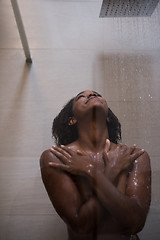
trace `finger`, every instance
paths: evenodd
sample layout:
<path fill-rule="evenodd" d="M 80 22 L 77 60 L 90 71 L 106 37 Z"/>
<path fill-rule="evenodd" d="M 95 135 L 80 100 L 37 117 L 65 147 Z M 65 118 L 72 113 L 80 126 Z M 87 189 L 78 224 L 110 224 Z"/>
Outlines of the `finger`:
<path fill-rule="evenodd" d="M 58 146 L 53 145 L 51 149 L 51 151 L 55 151 L 54 150 L 62 154 L 67 158 L 71 156 L 66 152 L 66 151 L 61 148 L 57 147 Z"/>
<path fill-rule="evenodd" d="M 132 147 L 128 148 L 128 153 L 131 154 L 135 151 L 136 148 L 136 144 L 135 143 Z"/>
<path fill-rule="evenodd" d="M 66 171 L 69 170 L 70 167 L 67 165 L 56 163 L 52 162 L 49 162 L 49 166 L 57 169 Z"/>
<path fill-rule="evenodd" d="M 88 154 L 86 152 L 79 150 L 77 150 L 77 154 L 81 156 L 86 156 Z"/>
<path fill-rule="evenodd" d="M 72 156 L 74 155 L 72 154 L 76 153 L 70 148 L 63 145 L 61 145 L 61 148 L 66 151 L 66 152 Z"/>
<path fill-rule="evenodd" d="M 107 152 L 104 151 L 103 153 L 103 157 L 105 166 L 106 166 L 108 161 L 108 157 Z"/>
<path fill-rule="evenodd" d="M 128 148 L 126 144 L 119 144 L 119 148 L 122 150 L 127 150 Z"/>
<path fill-rule="evenodd" d="M 142 149 L 132 154 L 131 157 L 132 161 L 136 160 L 137 158 L 141 156 L 144 152 L 144 149 Z"/>
<path fill-rule="evenodd" d="M 66 163 L 70 161 L 70 157 L 68 156 L 66 157 L 62 151 L 62 153 L 58 151 L 53 148 L 51 148 L 50 151 L 61 161 L 66 164 Z"/>
<path fill-rule="evenodd" d="M 105 151 L 108 152 L 110 149 L 110 144 L 111 144 L 109 139 L 106 139 Z"/>

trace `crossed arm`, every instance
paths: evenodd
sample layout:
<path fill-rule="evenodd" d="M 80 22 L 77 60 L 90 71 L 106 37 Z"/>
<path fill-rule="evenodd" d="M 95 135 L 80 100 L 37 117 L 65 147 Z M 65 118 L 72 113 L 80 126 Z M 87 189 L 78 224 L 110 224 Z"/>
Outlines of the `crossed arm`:
<path fill-rule="evenodd" d="M 149 207 L 150 203 L 150 188 L 151 182 L 149 157 L 147 153 L 138 151 L 134 153 L 135 147 L 122 149 L 118 148 L 113 151 L 108 151 L 104 152 L 104 157 L 106 166 L 104 172 L 98 171 L 95 172 L 88 156 L 83 153 L 77 153 L 66 147 L 62 146 L 62 148 L 56 148 L 52 149 L 52 153 L 49 151 L 43 153 L 41 159 L 41 170 L 44 183 L 49 196 L 55 208 L 64 221 L 76 231 L 80 233 L 83 232 L 89 232 L 97 222 L 97 219 L 101 219 L 102 213 L 104 209 L 114 218 L 121 232 L 128 234 L 133 234 L 138 232 L 143 228 Z M 81 195 L 76 185 L 70 175 L 80 175 L 88 178 L 93 184 L 94 195 L 84 200 Z M 120 192 L 117 187 L 118 178 L 122 172 L 126 170 L 131 163 L 133 167 L 128 180 L 125 193 Z M 138 161 L 133 164 L 133 162 L 138 157 Z M 119 157 L 117 159 L 117 152 Z"/>
<path fill-rule="evenodd" d="M 80 233 L 85 233 L 90 232 L 95 225 L 97 220 L 101 215 L 102 208 L 98 202 L 97 198 L 94 196 L 87 197 L 82 197 L 82 196 L 73 179 L 68 173 L 51 167 L 49 164 L 51 162 L 58 164 L 61 162 L 56 158 L 50 150 L 46 150 L 42 155 L 40 161 L 41 169 L 41 173 L 44 184 L 50 199 L 54 207 L 59 215 L 75 232 Z"/>

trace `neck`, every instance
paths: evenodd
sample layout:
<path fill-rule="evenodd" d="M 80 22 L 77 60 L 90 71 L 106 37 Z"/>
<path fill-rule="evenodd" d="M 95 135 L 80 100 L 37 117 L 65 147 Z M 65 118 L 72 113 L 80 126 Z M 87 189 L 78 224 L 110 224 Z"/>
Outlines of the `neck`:
<path fill-rule="evenodd" d="M 78 129 L 79 135 L 78 142 L 81 148 L 86 151 L 99 152 L 103 150 L 105 146 L 106 140 L 109 136 L 108 135 L 108 130 L 105 119 L 93 119 L 89 121 L 85 120 L 85 122 L 79 122 L 78 125 Z"/>

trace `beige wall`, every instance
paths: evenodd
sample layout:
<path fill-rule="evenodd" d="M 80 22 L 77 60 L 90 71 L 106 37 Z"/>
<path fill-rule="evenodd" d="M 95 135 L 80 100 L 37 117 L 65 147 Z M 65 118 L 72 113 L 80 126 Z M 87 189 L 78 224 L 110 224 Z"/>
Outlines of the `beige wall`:
<path fill-rule="evenodd" d="M 151 210 L 145 227 L 140 235 L 142 240 L 159 239 L 160 232 L 159 228 L 160 196 L 159 184 L 160 180 L 159 144 L 160 132 L 160 42 L 160 3 L 151 18 L 132 18 L 102 19 L 98 18 L 102 1 L 79 1 L 71 1 L 21 0 L 19 3 L 33 59 L 33 64 L 29 66 L 25 64 L 25 59 L 14 18 L 12 8 L 9 0 L 0 0 L 0 7 L 0 240 L 58 240 L 65 239 L 66 233 L 65 226 L 52 207 L 41 181 L 39 166 L 39 159 L 41 152 L 52 145 L 51 130 L 52 121 L 63 105 L 78 92 L 85 89 L 94 89 L 102 93 L 107 100 L 111 108 L 119 118 L 122 124 L 122 132 L 123 142 L 129 145 L 136 143 L 140 147 L 145 148 L 150 155 L 152 168 L 152 201 Z"/>

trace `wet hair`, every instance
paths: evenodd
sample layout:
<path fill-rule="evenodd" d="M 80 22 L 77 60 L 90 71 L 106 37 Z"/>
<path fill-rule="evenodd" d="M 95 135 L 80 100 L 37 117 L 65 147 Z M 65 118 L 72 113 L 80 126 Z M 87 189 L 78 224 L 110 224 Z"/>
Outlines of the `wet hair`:
<path fill-rule="evenodd" d="M 78 133 L 77 124 L 71 125 L 69 125 L 69 122 L 70 118 L 74 116 L 73 111 L 73 103 L 75 98 L 72 98 L 63 108 L 60 112 L 55 118 L 53 122 L 52 129 L 52 136 L 55 140 L 55 141 L 58 146 L 62 145 L 66 145 L 75 141 L 78 139 Z M 121 139 L 121 125 L 118 119 L 111 110 L 112 109 L 108 108 L 108 116 L 109 121 L 106 120 L 106 124 L 108 128 L 109 138 L 110 141 L 114 143 L 118 143 Z"/>

